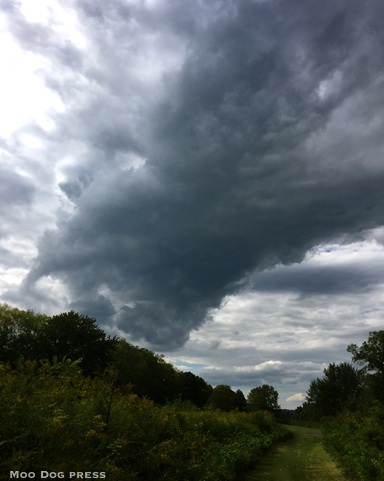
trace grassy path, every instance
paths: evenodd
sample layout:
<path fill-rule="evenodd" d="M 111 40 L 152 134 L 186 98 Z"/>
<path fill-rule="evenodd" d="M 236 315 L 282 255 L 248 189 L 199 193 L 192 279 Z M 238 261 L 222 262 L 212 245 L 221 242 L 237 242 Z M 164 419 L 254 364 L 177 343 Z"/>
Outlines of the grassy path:
<path fill-rule="evenodd" d="M 265 455 L 255 470 L 246 477 L 244 481 L 349 481 L 343 475 L 341 471 L 322 447 L 320 430 L 293 426 L 289 426 L 290 430 L 294 431 L 294 437 L 287 442 L 281 444 Z"/>

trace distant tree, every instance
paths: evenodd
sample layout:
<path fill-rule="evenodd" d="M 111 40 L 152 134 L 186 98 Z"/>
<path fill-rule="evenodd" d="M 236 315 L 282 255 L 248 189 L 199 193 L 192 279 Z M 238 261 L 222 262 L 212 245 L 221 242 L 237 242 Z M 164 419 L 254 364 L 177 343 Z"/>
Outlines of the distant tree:
<path fill-rule="evenodd" d="M 312 402 L 305 401 L 302 405 L 302 406 L 297 407 L 295 411 L 295 417 L 297 420 L 304 421 L 318 421 L 322 416 L 319 412 L 316 405 Z"/>
<path fill-rule="evenodd" d="M 234 391 L 232 390 L 230 386 L 226 385 L 219 385 L 214 387 L 211 395 L 208 401 L 208 406 L 214 409 L 219 409 L 223 411 L 227 411 L 228 412 L 235 409 L 235 401 L 236 395 Z"/>
<path fill-rule="evenodd" d="M 264 410 L 276 413 L 280 408 L 278 401 L 279 396 L 277 391 L 270 385 L 264 384 L 264 385 L 254 388 L 249 392 L 247 399 L 247 407 L 249 411 L 255 411 Z"/>
<path fill-rule="evenodd" d="M 234 402 L 234 408 L 240 411 L 244 411 L 246 410 L 247 402 L 245 397 L 243 393 L 239 388 L 235 393 Z"/>
<path fill-rule="evenodd" d="M 209 398 L 212 393 L 213 389 L 204 379 L 190 372 L 184 372 L 182 371 L 177 373 L 178 387 L 179 394 L 182 400 L 191 402 L 197 406 L 201 408 L 206 404 Z"/>
<path fill-rule="evenodd" d="M 361 372 L 350 364 L 345 362 L 337 365 L 332 363 L 325 369 L 323 378 L 318 378 L 312 381 L 308 390 L 306 398 L 308 404 L 307 411 L 311 410 L 319 416 L 333 416 L 340 412 L 347 407 L 352 408 L 356 406 L 364 387 L 364 380 Z"/>
<path fill-rule="evenodd" d="M 117 339 L 108 337 L 105 333 L 97 324 L 96 319 L 71 311 L 57 315 L 49 319 L 43 325 L 39 334 L 41 341 L 42 351 L 47 358 L 51 360 L 55 357 L 59 360 L 66 358 L 73 360 L 81 360 L 80 365 L 86 375 L 102 371 L 106 368 L 112 357 L 112 353 L 116 347 Z"/>
<path fill-rule="evenodd" d="M 150 398 L 155 402 L 161 404 L 174 400 L 178 397 L 178 382 L 177 378 L 178 374 L 174 367 L 160 356 L 147 349 L 138 347 L 128 343 L 125 339 L 120 339 L 113 357 L 112 366 L 117 372 L 117 381 L 120 386 L 124 386 L 130 385 L 133 392 L 137 395 Z"/>
<path fill-rule="evenodd" d="M 355 344 L 351 344 L 347 347 L 347 351 L 351 353 L 353 361 L 365 367 L 365 370 L 371 373 L 367 376 L 367 380 L 373 392 L 375 397 L 384 403 L 384 330 L 374 331 L 369 333 L 368 340 L 363 342 L 360 347 Z"/>

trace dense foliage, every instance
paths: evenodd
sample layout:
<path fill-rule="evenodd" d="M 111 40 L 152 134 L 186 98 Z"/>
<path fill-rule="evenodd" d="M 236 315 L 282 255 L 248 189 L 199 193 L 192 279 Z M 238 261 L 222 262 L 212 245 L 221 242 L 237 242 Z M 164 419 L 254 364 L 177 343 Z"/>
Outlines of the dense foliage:
<path fill-rule="evenodd" d="M 95 377 L 84 377 L 78 363 L 68 360 L 54 362 L 20 361 L 16 367 L 0 363 L 0 400 L 3 407 L 0 413 L 0 434 L 2 454 L 1 472 L 15 471 L 36 472 L 43 470 L 58 472 L 78 471 L 105 472 L 109 481 L 132 480 L 207 481 L 230 480 L 255 462 L 266 447 L 286 434 L 285 429 L 278 425 L 271 414 L 259 412 L 253 414 L 203 410 L 181 403 L 157 405 L 152 401 L 130 393 L 128 388 L 116 388 L 114 373 L 106 374 L 103 379 Z"/>
<path fill-rule="evenodd" d="M 93 318 L 71 311 L 51 317 L 0 304 L 0 428 L 0 472 L 35 472 L 37 478 L 41 470 L 59 473 L 73 471 L 103 473 L 109 481 L 132 480 L 179 480 L 188 481 L 231 480 L 254 463 L 271 443 L 287 435 L 287 431 L 278 424 L 272 413 L 260 411 L 249 413 L 247 401 L 240 390 L 233 391 L 230 386 L 222 385 L 213 388 L 200 377 L 190 372 L 181 372 L 150 350 L 135 346 L 122 339 L 108 337 Z"/>
<path fill-rule="evenodd" d="M 345 411 L 324 425 L 324 443 L 329 452 L 338 460 L 348 473 L 355 479 L 359 481 L 384 481 L 384 406 L 378 402 L 357 411 Z"/>
<path fill-rule="evenodd" d="M 371 390 L 374 397 L 384 403 L 384 330 L 379 331 L 373 331 L 369 333 L 368 340 L 363 342 L 360 347 L 354 344 L 350 344 L 347 349 L 352 355 L 352 360 L 357 363 L 363 366 L 369 374 L 367 377 L 367 382 Z"/>
<path fill-rule="evenodd" d="M 350 364 L 345 362 L 338 365 L 331 363 L 328 367 L 324 369 L 324 375 L 322 379 L 317 379 L 312 381 L 307 392 L 307 401 L 314 406 L 314 411 L 319 416 L 333 416 L 347 408 L 353 408 L 357 406 L 359 399 L 364 387 L 364 378 L 361 372 Z"/>
<path fill-rule="evenodd" d="M 0 308 L 0 361 L 9 362 L 13 367 L 21 360 L 44 360 L 51 361 L 76 360 L 85 375 L 101 375 L 107 368 L 115 372 L 115 382 L 118 387 L 129 386 L 130 392 L 142 397 L 146 397 L 159 404 L 175 401 L 187 401 L 200 408 L 206 407 L 225 411 L 270 410 L 267 403 L 261 404 L 257 409 L 249 404 L 241 390 L 233 391 L 229 385 L 219 385 L 214 388 L 202 378 L 190 372 L 183 372 L 178 370 L 160 356 L 147 349 L 135 346 L 123 339 L 112 338 L 106 335 L 93 318 L 72 311 L 51 317 L 41 314 L 37 314 L 30 310 L 25 311 L 2 304 Z M 271 385 L 262 387 L 268 389 L 277 397 L 278 394 Z"/>
<path fill-rule="evenodd" d="M 277 413 L 280 409 L 278 402 L 278 392 L 271 386 L 264 384 L 263 385 L 252 389 L 249 393 L 247 398 L 248 404 L 248 409 L 251 411 L 265 410 L 273 413 Z"/>
<path fill-rule="evenodd" d="M 307 392 L 307 400 L 301 411 L 302 418 L 314 422 L 321 422 L 324 430 L 324 444 L 329 451 L 353 478 L 359 481 L 384 481 L 384 337 L 384 331 L 374 331 L 369 334 L 369 338 L 360 347 L 355 344 L 348 345 L 347 350 L 352 353 L 352 360 L 360 366 L 360 370 L 349 363 L 331 364 L 325 369 L 323 378 L 313 380 Z"/>
<path fill-rule="evenodd" d="M 60 360 L 66 358 L 74 360 L 80 360 L 80 366 L 86 374 L 94 374 L 102 371 L 107 367 L 116 346 L 117 340 L 106 335 L 102 329 L 98 327 L 95 319 L 71 311 L 51 317 L 29 311 L 20 310 L 3 304 L 0 308 L 0 361 L 9 362 L 14 365 L 20 358 L 32 360 L 37 359 L 47 359 L 51 360 L 55 357 Z"/>

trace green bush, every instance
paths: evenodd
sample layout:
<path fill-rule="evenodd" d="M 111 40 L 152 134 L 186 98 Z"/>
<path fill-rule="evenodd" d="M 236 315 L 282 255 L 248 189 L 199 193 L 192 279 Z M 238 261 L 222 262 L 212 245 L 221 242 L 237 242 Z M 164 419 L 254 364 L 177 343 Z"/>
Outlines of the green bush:
<path fill-rule="evenodd" d="M 113 372 L 102 379 L 83 376 L 76 361 L 65 360 L 53 363 L 32 361 L 20 362 L 16 368 L 0 363 L 0 433 L 2 456 L 0 470 L 6 472 L 13 470 L 37 472 L 41 470 L 60 471 L 105 471 L 108 481 L 132 480 L 207 481 L 230 480 L 255 462 L 269 445 L 286 434 L 285 429 L 278 425 L 270 413 L 243 413 L 201 410 L 188 403 L 177 403 L 158 406 L 151 401 L 123 391 L 116 388 Z"/>
<path fill-rule="evenodd" d="M 324 429 L 324 444 L 326 448 L 340 463 L 349 474 L 359 481 L 384 481 L 384 405 L 378 404 L 368 407 L 362 412 L 344 412 L 332 421 L 328 422 Z"/>

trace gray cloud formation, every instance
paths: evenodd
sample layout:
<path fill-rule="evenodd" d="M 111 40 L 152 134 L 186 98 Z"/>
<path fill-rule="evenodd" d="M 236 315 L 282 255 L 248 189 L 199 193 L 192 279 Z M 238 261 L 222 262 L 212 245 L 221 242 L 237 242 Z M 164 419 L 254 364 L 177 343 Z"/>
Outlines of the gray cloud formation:
<path fill-rule="evenodd" d="M 382 262 L 378 262 L 378 259 L 374 259 L 364 265 L 351 261 L 343 265 L 330 265 L 326 266 L 308 265 L 294 265 L 289 270 L 279 267 L 272 270 L 267 270 L 254 276 L 250 283 L 252 289 L 262 292 L 295 292 L 302 295 L 327 295 L 336 296 L 342 294 L 350 294 L 362 292 L 378 285 L 383 282 L 383 267 Z"/>
<path fill-rule="evenodd" d="M 0 213 L 0 235 L 1 237 L 9 235 L 18 224 L 21 224 L 21 220 L 25 214 L 23 215 L 27 206 L 33 201 L 35 190 L 31 181 L 23 176 L 0 167 L 0 204 L 2 205 L 2 209 Z"/>
<path fill-rule="evenodd" d="M 88 42 L 86 51 L 60 39 L 55 31 L 26 23 L 13 7 L 8 12 L 14 34 L 24 46 L 48 58 L 54 67 L 42 74 L 47 85 L 59 94 L 67 109 L 55 118 L 58 128 L 53 141 L 74 158 L 71 166 L 60 169 L 66 179 L 59 186 L 73 206 L 72 214 L 58 214 L 56 231 L 46 232 L 39 245 L 39 254 L 23 285 L 22 295 L 35 292 L 35 282 L 46 276 L 58 277 L 67 287 L 72 307 L 94 314 L 104 324 L 112 323 L 135 340 L 144 339 L 156 348 L 178 347 L 208 318 L 211 309 L 219 307 L 224 297 L 249 284 L 249 275 L 275 265 L 300 262 L 308 250 L 320 243 L 349 234 L 351 240 L 363 231 L 382 225 L 384 212 L 383 127 L 383 92 L 384 33 L 381 25 L 384 14 L 384 4 L 379 0 L 345 0 L 320 2 L 313 0 L 218 2 L 205 4 L 164 1 L 147 8 L 145 4 L 129 5 L 116 0 L 107 3 L 80 1 L 74 3 Z M 344 273 L 330 273 L 326 282 L 342 289 Z M 298 279 L 314 291 L 325 289 L 320 279 L 311 283 Z M 269 277 L 267 273 L 253 287 L 260 290 Z"/>

